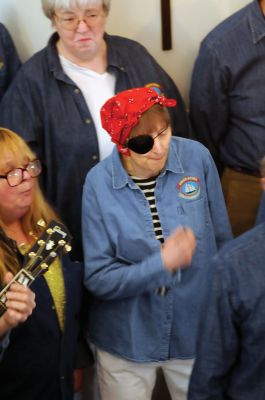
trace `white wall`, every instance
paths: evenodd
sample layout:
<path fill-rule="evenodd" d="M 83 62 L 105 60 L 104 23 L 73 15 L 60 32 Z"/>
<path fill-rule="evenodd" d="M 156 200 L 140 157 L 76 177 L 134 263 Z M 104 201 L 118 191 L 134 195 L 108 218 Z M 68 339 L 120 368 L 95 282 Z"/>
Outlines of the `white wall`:
<path fill-rule="evenodd" d="M 136 40 L 144 44 L 151 53 L 174 79 L 185 99 L 187 100 L 191 74 L 193 63 L 197 53 L 200 41 L 211 28 L 230 14 L 247 4 L 251 0 L 171 0 L 172 16 L 172 23 L 173 49 L 168 51 L 161 51 L 160 0 L 112 0 L 111 11 L 108 22 L 107 29 L 108 33 L 122 35 Z M 1 20 L 7 27 L 12 35 L 21 57 L 23 61 L 45 45 L 52 30 L 49 21 L 42 13 L 40 0 L 0 0 L 0 10 Z"/>

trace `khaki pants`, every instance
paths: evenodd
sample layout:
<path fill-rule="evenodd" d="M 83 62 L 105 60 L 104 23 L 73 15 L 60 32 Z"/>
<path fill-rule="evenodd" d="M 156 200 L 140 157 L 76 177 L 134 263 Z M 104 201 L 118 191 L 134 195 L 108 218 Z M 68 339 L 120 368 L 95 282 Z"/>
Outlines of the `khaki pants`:
<path fill-rule="evenodd" d="M 165 378 L 172 400 L 186 400 L 187 394 L 188 384 L 193 364 L 193 360 L 171 360 L 163 362 L 155 362 L 141 363 L 133 362 L 123 359 L 101 350 L 97 349 L 96 353 L 97 373 L 100 392 L 101 400 L 150 400 L 151 398 L 153 389 L 155 385 L 157 368 L 161 367 L 163 371 Z"/>
<path fill-rule="evenodd" d="M 262 191 L 259 177 L 254 176 L 242 173 L 226 167 L 222 175 L 221 179 L 223 191 L 228 213 L 230 219 L 232 230 L 235 236 L 240 235 L 254 226 L 260 201 L 261 199 Z"/>

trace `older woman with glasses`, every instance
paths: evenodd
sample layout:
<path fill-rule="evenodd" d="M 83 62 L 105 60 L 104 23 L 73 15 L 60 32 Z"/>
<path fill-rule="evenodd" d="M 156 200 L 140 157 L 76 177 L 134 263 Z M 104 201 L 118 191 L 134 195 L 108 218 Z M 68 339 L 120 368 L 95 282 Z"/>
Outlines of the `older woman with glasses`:
<path fill-rule="evenodd" d="M 56 257 L 59 248 L 67 243 L 68 233 L 58 221 L 58 217 L 44 199 L 38 184 L 38 178 L 42 169 L 40 162 L 21 137 L 9 130 L 0 127 L 0 288 L 0 359 L 0 400 L 37 400 L 73 400 L 74 377 L 78 375 L 74 370 L 74 361 L 77 351 L 77 338 L 80 326 L 79 318 L 82 294 L 83 269 L 79 263 L 73 263 L 65 254 L 61 258 Z M 51 228 L 50 220 L 56 220 L 55 225 Z M 31 282 L 31 290 L 26 286 Z M 41 239 L 36 240 L 41 234 Z"/>
<path fill-rule="evenodd" d="M 99 383 L 102 400 L 149 400 L 154 386 L 157 369 L 162 368 L 172 399 L 185 400 L 188 381 L 195 353 L 195 346 L 200 308 L 206 280 L 206 267 L 212 255 L 232 236 L 217 171 L 208 150 L 198 142 L 172 136 L 172 129 L 167 108 L 176 106 L 176 101 L 166 97 L 151 88 L 137 88 L 122 92 L 111 98 L 102 106 L 101 113 L 102 125 L 116 145 L 111 155 L 100 163 L 89 172 L 85 181 L 83 197 L 83 240 L 85 256 L 85 286 L 94 296 L 89 311 L 88 337 L 95 344 Z"/>
<path fill-rule="evenodd" d="M 42 186 L 47 197 L 56 208 L 71 231 L 74 240 L 72 256 L 82 259 L 81 240 L 81 206 L 82 188 L 87 171 L 111 153 L 113 145 L 102 129 L 100 121 L 100 108 L 107 99 L 116 93 L 129 88 L 154 83 L 163 87 L 164 92 L 171 97 L 177 98 L 179 107 L 170 111 L 171 122 L 175 133 L 181 136 L 189 136 L 189 127 L 183 101 L 173 81 L 141 44 L 132 40 L 104 33 L 110 8 L 110 0 L 41 0 L 44 14 L 50 19 L 55 32 L 51 37 L 47 47 L 32 57 L 22 68 L 13 86 L 5 97 L 1 105 L 0 124 L 18 132 L 31 146 L 43 163 Z"/>

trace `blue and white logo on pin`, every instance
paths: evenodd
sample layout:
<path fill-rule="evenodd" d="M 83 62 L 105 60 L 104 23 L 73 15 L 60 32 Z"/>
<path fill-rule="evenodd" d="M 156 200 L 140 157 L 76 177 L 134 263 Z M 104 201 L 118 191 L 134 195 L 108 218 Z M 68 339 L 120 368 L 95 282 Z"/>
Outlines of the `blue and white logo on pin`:
<path fill-rule="evenodd" d="M 184 178 L 177 184 L 177 188 L 179 191 L 179 196 L 185 199 L 193 199 L 199 196 L 200 192 L 200 181 L 198 177 L 190 176 Z"/>

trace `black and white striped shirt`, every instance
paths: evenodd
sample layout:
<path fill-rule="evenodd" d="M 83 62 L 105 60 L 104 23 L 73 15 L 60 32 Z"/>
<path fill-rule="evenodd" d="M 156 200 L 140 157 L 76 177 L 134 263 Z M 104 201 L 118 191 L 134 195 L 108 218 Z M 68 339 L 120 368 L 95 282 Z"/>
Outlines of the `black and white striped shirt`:
<path fill-rule="evenodd" d="M 156 177 L 148 178 L 139 178 L 134 176 L 130 176 L 133 180 L 143 192 L 149 204 L 150 209 L 152 217 L 154 230 L 155 232 L 156 238 L 163 244 L 164 240 L 162 229 L 157 210 L 156 204 L 155 193 L 156 181 Z"/>
<path fill-rule="evenodd" d="M 164 243 L 163 233 L 158 213 L 157 211 L 155 194 L 156 180 L 157 177 L 147 178 L 140 178 L 133 176 L 131 176 L 132 179 L 138 186 L 144 194 L 149 204 L 150 209 L 152 217 L 154 230 L 157 241 L 158 239 L 162 243 Z M 162 288 L 157 288 L 156 293 L 163 296 L 167 293 L 167 287 L 160 287 Z"/>

